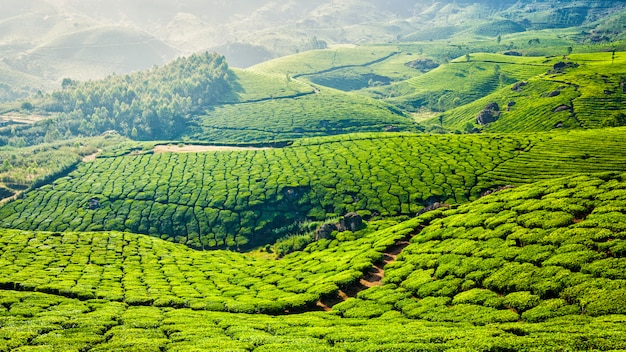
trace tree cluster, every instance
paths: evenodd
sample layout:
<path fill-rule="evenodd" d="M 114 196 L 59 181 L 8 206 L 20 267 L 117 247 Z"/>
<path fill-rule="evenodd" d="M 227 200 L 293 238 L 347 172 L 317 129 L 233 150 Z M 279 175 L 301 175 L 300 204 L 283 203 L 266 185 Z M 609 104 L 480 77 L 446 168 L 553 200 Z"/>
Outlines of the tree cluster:
<path fill-rule="evenodd" d="M 121 76 L 112 75 L 102 80 L 78 83 L 69 79 L 63 79 L 63 88 L 46 96 L 43 101 L 43 111 L 60 114 L 55 123 L 56 128 L 63 134 L 69 131 L 74 135 L 92 136 L 112 129 L 125 136 L 142 140 L 175 138 L 185 129 L 193 112 L 200 111 L 217 102 L 231 89 L 230 80 L 233 75 L 222 55 L 205 53 L 178 59 L 162 67 L 155 67 L 148 71 Z"/>

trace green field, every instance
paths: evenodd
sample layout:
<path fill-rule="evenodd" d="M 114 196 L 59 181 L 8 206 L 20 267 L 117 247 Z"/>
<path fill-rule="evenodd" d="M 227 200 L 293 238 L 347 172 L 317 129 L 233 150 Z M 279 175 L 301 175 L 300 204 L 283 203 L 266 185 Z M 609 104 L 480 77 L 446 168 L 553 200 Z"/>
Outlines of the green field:
<path fill-rule="evenodd" d="M 435 321 L 470 321 L 476 324 L 523 321 L 536 322 L 567 315 L 597 316 L 626 313 L 626 303 L 623 298 L 626 293 L 624 249 L 625 240 L 623 215 L 624 193 L 624 174 L 606 173 L 595 176 L 580 176 L 552 180 L 499 192 L 453 210 L 435 212 L 422 216 L 423 222 L 430 218 L 430 224 L 414 237 L 395 262 L 386 266 L 383 286 L 359 293 L 358 298 L 336 306 L 335 310 L 348 317 L 372 317 L 393 310 L 401 311 L 405 316 Z"/>
<path fill-rule="evenodd" d="M 350 94 L 328 88 L 321 88 L 314 91 L 306 91 L 295 96 L 268 96 L 252 101 L 245 101 L 214 106 L 193 119 L 191 126 L 181 138 L 186 141 L 209 141 L 225 143 L 283 141 L 309 137 L 342 134 L 358 132 L 381 132 L 390 127 L 396 130 L 413 131 L 420 129 L 409 116 L 389 104 L 365 97 Z"/>
<path fill-rule="evenodd" d="M 154 306 L 243 313 L 260 313 L 277 314 L 287 311 L 320 310 L 315 303 L 323 297 L 336 295 L 340 288 L 344 289 L 356 281 L 383 256 L 383 252 L 397 241 L 406 237 L 415 228 L 405 225 L 390 227 L 394 222 L 378 223 L 389 227 L 379 232 L 374 225 L 358 232 L 316 242 L 306 250 L 286 255 L 279 260 L 258 258 L 229 251 L 197 251 L 163 240 L 127 233 L 94 233 L 90 232 L 70 233 L 31 232 L 3 230 L 0 284 L 5 289 L 39 292 L 83 300 L 97 299 L 120 302 L 133 306 Z"/>

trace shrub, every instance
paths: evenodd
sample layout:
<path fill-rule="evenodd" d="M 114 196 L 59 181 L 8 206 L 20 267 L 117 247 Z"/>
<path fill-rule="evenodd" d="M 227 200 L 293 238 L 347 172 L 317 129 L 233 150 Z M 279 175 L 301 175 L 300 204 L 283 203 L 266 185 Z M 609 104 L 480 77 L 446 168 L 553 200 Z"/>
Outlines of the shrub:
<path fill-rule="evenodd" d="M 557 317 L 568 315 L 580 314 L 581 310 L 580 306 L 576 305 L 569 305 L 564 299 L 550 299 L 541 302 L 539 305 L 522 313 L 522 319 L 523 319 L 529 322 L 538 322 Z"/>
<path fill-rule="evenodd" d="M 535 295 L 528 291 L 520 291 L 511 293 L 505 296 L 503 300 L 503 304 L 514 309 L 520 313 L 533 308 L 537 306 L 541 302 L 541 298 L 539 296 Z"/>
<path fill-rule="evenodd" d="M 459 293 L 453 299 L 452 304 L 471 304 L 482 305 L 486 307 L 497 308 L 501 308 L 503 304 L 502 299 L 495 292 L 485 289 L 471 289 L 471 290 Z"/>

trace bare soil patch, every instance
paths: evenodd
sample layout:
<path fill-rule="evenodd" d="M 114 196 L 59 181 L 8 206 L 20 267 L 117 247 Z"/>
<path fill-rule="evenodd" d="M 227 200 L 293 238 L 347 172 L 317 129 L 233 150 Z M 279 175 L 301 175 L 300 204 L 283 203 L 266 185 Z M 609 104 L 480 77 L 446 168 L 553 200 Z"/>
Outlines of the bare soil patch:
<path fill-rule="evenodd" d="M 89 155 L 87 155 L 82 158 L 82 162 L 90 162 L 95 161 L 97 157 L 102 150 L 99 149 L 97 152 Z"/>
<path fill-rule="evenodd" d="M 158 145 L 154 147 L 154 153 L 193 153 L 213 151 L 234 151 L 257 150 L 266 150 L 271 148 L 240 147 L 228 146 L 202 145 L 185 145 L 181 146 L 175 145 Z"/>
<path fill-rule="evenodd" d="M 31 124 L 45 119 L 50 117 L 39 115 L 25 115 L 10 113 L 6 114 L 0 115 L 0 121 L 12 121 L 18 123 L 22 123 Z"/>

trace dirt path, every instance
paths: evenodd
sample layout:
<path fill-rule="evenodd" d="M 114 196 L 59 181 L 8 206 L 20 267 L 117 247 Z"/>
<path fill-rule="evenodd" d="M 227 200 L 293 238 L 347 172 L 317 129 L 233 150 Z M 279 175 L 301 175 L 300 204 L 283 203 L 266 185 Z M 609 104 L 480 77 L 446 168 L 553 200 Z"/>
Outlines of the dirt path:
<path fill-rule="evenodd" d="M 369 288 L 377 286 L 381 286 L 384 278 L 385 266 L 396 261 L 398 256 L 410 243 L 410 239 L 419 233 L 423 227 L 421 227 L 419 231 L 408 236 L 408 237 L 398 241 L 384 252 L 383 260 L 380 262 L 374 263 L 372 267 L 356 284 L 342 290 L 339 290 L 336 296 L 322 299 L 317 302 L 316 306 L 322 310 L 327 311 L 331 311 L 333 306 L 347 300 L 347 299 L 356 297 L 358 293 Z"/>
<path fill-rule="evenodd" d="M 186 145 L 182 146 L 172 145 L 158 145 L 154 147 L 154 153 L 194 153 L 212 151 L 235 151 L 258 150 L 267 150 L 271 148 L 240 147 L 226 146 L 204 145 Z"/>

